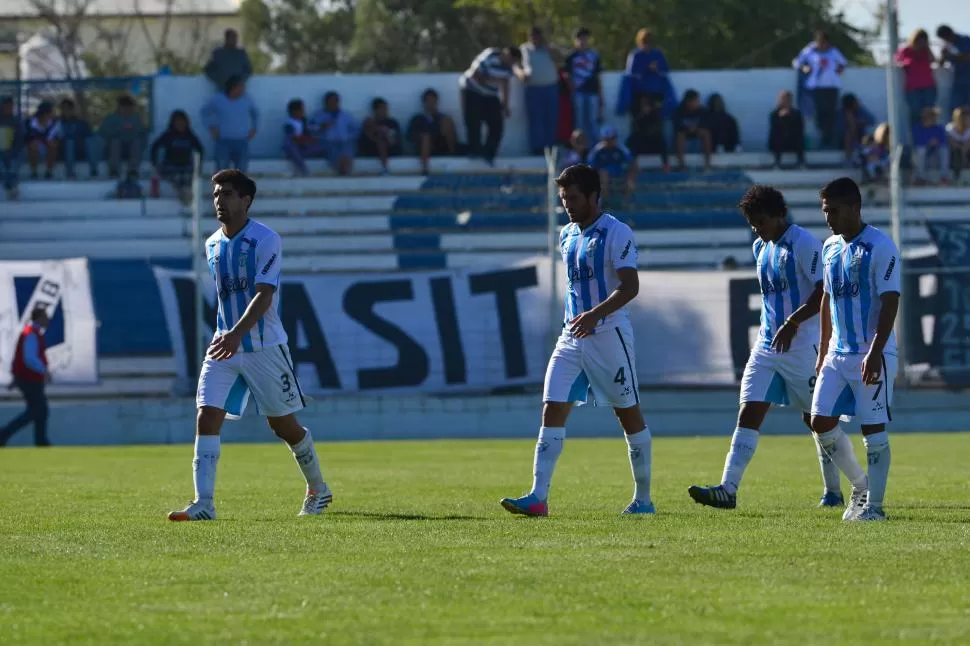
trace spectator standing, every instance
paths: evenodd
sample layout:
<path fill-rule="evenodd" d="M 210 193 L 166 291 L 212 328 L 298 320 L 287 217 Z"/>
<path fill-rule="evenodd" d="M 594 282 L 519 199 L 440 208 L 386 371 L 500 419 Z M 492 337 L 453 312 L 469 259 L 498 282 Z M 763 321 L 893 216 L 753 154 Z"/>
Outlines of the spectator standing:
<path fill-rule="evenodd" d="M 215 145 L 214 155 L 217 171 L 234 167 L 246 173 L 249 159 L 249 142 L 256 134 L 259 118 L 259 113 L 254 103 L 246 92 L 245 82 L 238 77 L 232 77 L 226 83 L 224 92 L 214 95 L 203 108 L 201 114 L 203 123 L 209 130 Z"/>
<path fill-rule="evenodd" d="M 676 153 L 678 157 L 678 170 L 683 171 L 685 167 L 685 153 L 688 141 L 696 141 L 700 143 L 704 158 L 704 169 L 709 171 L 711 164 L 712 140 L 707 111 L 701 103 L 699 93 L 695 90 L 689 88 L 685 93 L 682 101 L 675 111 L 673 119 L 674 123 Z"/>
<path fill-rule="evenodd" d="M 739 149 L 740 141 L 738 122 L 726 109 L 725 101 L 720 94 L 714 93 L 709 97 L 707 105 L 707 112 L 708 126 L 711 133 L 712 147 L 712 152 L 722 151 L 728 153 L 732 153 Z"/>
<path fill-rule="evenodd" d="M 60 136 L 59 125 L 55 117 L 52 104 L 45 102 L 40 103 L 33 118 L 28 120 L 26 128 L 26 140 L 28 156 L 28 161 L 31 171 L 31 179 L 38 179 L 38 167 L 41 157 L 45 157 L 46 163 L 45 179 L 51 179 L 53 175 L 53 169 L 57 161 Z"/>
<path fill-rule="evenodd" d="M 664 172 L 669 172 L 669 163 L 667 145 L 661 109 L 650 96 L 641 95 L 639 109 L 636 115 L 630 135 L 627 140 L 627 145 L 634 156 L 647 155 L 660 155 Z"/>
<path fill-rule="evenodd" d="M 362 125 L 358 145 L 358 152 L 361 157 L 379 158 L 382 169 L 382 174 L 388 174 L 388 159 L 392 156 L 400 156 L 402 152 L 402 134 L 399 122 L 389 116 L 389 107 L 387 101 L 382 98 L 375 98 L 371 103 L 372 115 L 366 118 Z"/>
<path fill-rule="evenodd" d="M 874 129 L 877 124 L 876 120 L 872 113 L 863 106 L 854 94 L 848 93 L 842 97 L 841 106 L 836 118 L 836 135 L 842 143 L 846 166 L 851 166 L 857 155 L 858 150 L 864 136 Z"/>
<path fill-rule="evenodd" d="M 637 46 L 627 57 L 626 72 L 632 80 L 632 87 L 631 106 L 640 106 L 640 96 L 650 97 L 658 107 L 662 107 L 665 101 L 669 86 L 669 66 L 663 51 L 654 46 L 653 38 L 649 29 L 643 28 L 637 32 L 635 41 Z M 632 118 L 635 119 L 636 110 L 634 109 Z"/>
<path fill-rule="evenodd" d="M 625 197 L 629 198 L 635 190 L 638 166 L 636 157 L 625 147 L 618 143 L 618 133 L 615 127 L 610 125 L 605 125 L 601 130 L 601 140 L 590 152 L 588 158 L 588 164 L 600 173 L 602 192 L 600 198 L 605 205 L 616 184 L 625 184 Z"/>
<path fill-rule="evenodd" d="M 283 126 L 283 152 L 293 166 L 295 173 L 299 176 L 306 176 L 310 174 L 306 164 L 306 159 L 319 154 L 322 150 L 317 138 L 313 136 L 306 116 L 304 102 L 298 99 L 292 99 L 287 106 L 287 113 L 288 117 Z"/>
<path fill-rule="evenodd" d="M 19 160 L 24 144 L 24 127 L 20 118 L 15 114 L 13 97 L 3 96 L 0 100 L 0 178 L 8 198 L 12 200 L 18 198 L 19 168 Z"/>
<path fill-rule="evenodd" d="M 587 140 L 594 139 L 604 119 L 604 103 L 601 80 L 602 62 L 598 53 L 589 46 L 590 31 L 584 27 L 577 30 L 574 40 L 575 49 L 570 53 L 565 62 L 565 69 L 572 96 L 575 127 L 582 130 Z"/>
<path fill-rule="evenodd" d="M 841 52 L 831 44 L 825 31 L 816 31 L 814 41 L 806 46 L 795 59 L 794 66 L 806 73 L 805 88 L 811 94 L 814 107 L 817 127 L 821 134 L 822 147 L 835 148 L 837 144 L 835 137 L 835 124 L 838 101 L 841 88 L 841 76 L 847 65 L 847 60 Z"/>
<path fill-rule="evenodd" d="M 332 169 L 339 175 L 343 176 L 348 175 L 352 172 L 353 162 L 356 152 L 356 144 L 360 130 L 357 121 L 348 113 L 342 110 L 340 98 L 338 92 L 330 91 L 324 96 L 323 109 L 317 112 L 311 119 L 310 123 L 312 131 L 318 136 L 325 154 Z"/>
<path fill-rule="evenodd" d="M 194 153 L 205 154 L 201 142 L 192 130 L 188 114 L 182 110 L 175 110 L 171 114 L 167 129 L 152 144 L 150 151 L 150 160 L 161 178 L 171 183 L 176 190 L 181 201 L 186 204 L 191 199 L 192 181 L 195 176 Z"/>
<path fill-rule="evenodd" d="M 0 446 L 4 446 L 16 432 L 33 422 L 34 428 L 35 442 L 37 446 L 50 446 L 46 431 L 48 408 L 45 386 L 51 380 L 46 355 L 44 333 L 50 321 L 44 307 L 36 307 L 31 314 L 31 320 L 23 329 L 18 340 L 11 368 L 13 379 L 11 390 L 14 386 L 21 391 L 27 406 L 25 412 L 12 420 L 0 430 Z"/>
<path fill-rule="evenodd" d="M 786 90 L 779 94 L 775 110 L 770 114 L 769 149 L 774 154 L 774 166 L 777 170 L 781 165 L 782 155 L 786 153 L 796 153 L 798 166 L 804 168 L 805 163 L 804 120 L 802 113 L 795 107 L 793 94 Z"/>
<path fill-rule="evenodd" d="M 944 126 L 938 123 L 939 112 L 935 106 L 923 107 L 920 117 L 920 122 L 912 126 L 913 156 L 916 184 L 923 184 L 927 181 L 926 173 L 928 162 L 931 158 L 935 158 L 939 165 L 941 181 L 947 184 L 950 174 L 950 151 L 947 134 Z"/>
<path fill-rule="evenodd" d="M 439 108 L 439 95 L 434 89 L 428 88 L 421 95 L 422 111 L 411 118 L 407 131 L 407 137 L 412 146 L 417 150 L 420 157 L 423 174 L 427 175 L 429 171 L 429 161 L 432 156 L 453 155 L 457 153 L 458 147 L 456 129 L 454 122 L 450 116 L 441 112 Z"/>
<path fill-rule="evenodd" d="M 937 30 L 937 36 L 946 43 L 941 55 L 942 61 L 949 64 L 953 71 L 953 82 L 951 90 L 950 111 L 960 107 L 970 106 L 970 36 L 955 33 L 953 29 L 946 25 L 940 25 Z"/>
<path fill-rule="evenodd" d="M 63 146 L 63 159 L 67 178 L 72 179 L 76 178 L 75 169 L 75 163 L 80 159 L 87 160 L 90 168 L 90 177 L 97 177 L 97 162 L 91 142 L 93 132 L 88 122 L 76 115 L 74 102 L 69 99 L 63 99 L 60 104 L 59 132 Z"/>
<path fill-rule="evenodd" d="M 534 25 L 530 31 L 529 41 L 521 46 L 522 64 L 514 72 L 525 85 L 525 95 L 530 149 L 533 155 L 542 155 L 545 148 L 555 146 L 559 107 L 559 65 L 555 62 L 556 54 L 549 48 L 541 28 Z"/>
<path fill-rule="evenodd" d="M 970 108 L 958 108 L 953 111 L 951 122 L 946 127 L 950 151 L 951 164 L 956 180 L 960 180 L 963 169 L 970 168 Z"/>
<path fill-rule="evenodd" d="M 228 81 L 233 78 L 246 82 L 252 74 L 252 68 L 250 60 L 246 51 L 238 46 L 238 33 L 232 29 L 227 29 L 224 34 L 224 42 L 222 46 L 214 49 L 204 69 L 205 74 L 220 92 L 224 90 Z"/>
<path fill-rule="evenodd" d="M 109 174 L 111 178 L 118 178 L 122 161 L 126 163 L 126 175 L 138 175 L 147 132 L 132 98 L 126 95 L 118 98 L 116 111 L 106 116 L 98 130 L 107 150 Z"/>
<path fill-rule="evenodd" d="M 461 90 L 463 114 L 466 127 L 469 153 L 472 157 L 481 157 L 490 165 L 494 163 L 494 158 L 501 142 L 504 128 L 504 120 L 510 116 L 509 105 L 509 79 L 513 74 L 512 67 L 522 62 L 522 52 L 516 47 L 501 48 L 489 48 L 482 51 L 459 79 L 459 86 Z M 486 143 L 481 145 L 481 128 L 484 123 L 487 129 Z"/>
<path fill-rule="evenodd" d="M 896 63 L 903 70 L 904 80 L 904 90 L 911 125 L 920 121 L 923 108 L 934 106 L 937 100 L 937 88 L 932 68 L 935 58 L 930 48 L 928 35 L 925 30 L 920 29 L 913 32 L 906 45 L 900 48 L 896 55 Z"/>

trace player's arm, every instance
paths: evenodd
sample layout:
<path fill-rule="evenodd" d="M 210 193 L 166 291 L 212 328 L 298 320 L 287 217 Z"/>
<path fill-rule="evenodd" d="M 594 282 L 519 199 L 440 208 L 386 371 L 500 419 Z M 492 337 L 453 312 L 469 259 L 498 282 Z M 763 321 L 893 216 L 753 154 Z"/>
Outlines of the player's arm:
<path fill-rule="evenodd" d="M 616 270 L 620 283 L 607 299 L 603 301 L 588 311 L 577 316 L 570 323 L 570 330 L 573 336 L 577 338 L 588 336 L 600 321 L 629 303 L 637 296 L 639 289 L 639 281 L 638 272 L 636 268 L 625 267 Z"/>
<path fill-rule="evenodd" d="M 830 295 L 827 291 L 823 291 L 819 314 L 820 318 L 820 334 L 816 367 L 816 375 L 820 372 L 824 358 L 827 354 L 832 334 L 832 329 L 830 307 Z"/>
<path fill-rule="evenodd" d="M 790 315 L 776 333 L 772 341 L 772 349 L 778 352 L 785 352 L 789 350 L 792 342 L 801 324 L 819 313 L 823 301 L 824 289 L 820 280 L 806 301 Z"/>
<path fill-rule="evenodd" d="M 869 351 L 863 361 L 862 367 L 864 383 L 871 385 L 879 381 L 882 371 L 883 362 L 882 353 L 892 333 L 898 312 L 901 287 L 900 271 L 898 267 L 898 251 L 894 245 L 887 245 L 875 251 L 871 278 L 875 284 L 875 290 L 881 300 L 881 309 L 876 330 Z"/>

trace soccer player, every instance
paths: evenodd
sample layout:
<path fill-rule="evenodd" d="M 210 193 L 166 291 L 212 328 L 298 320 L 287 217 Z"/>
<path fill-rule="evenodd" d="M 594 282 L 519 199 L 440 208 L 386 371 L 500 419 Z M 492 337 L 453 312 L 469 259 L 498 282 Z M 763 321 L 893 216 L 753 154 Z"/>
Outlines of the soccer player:
<path fill-rule="evenodd" d="M 833 235 L 823 245 L 824 296 L 821 307 L 821 330 L 817 368 L 818 378 L 812 406 L 812 427 L 824 449 L 853 485 L 851 500 L 843 515 L 843 520 L 880 521 L 886 519 L 883 506 L 890 464 L 889 438 L 884 426 L 891 420 L 891 405 L 897 366 L 894 325 L 899 306 L 901 262 L 897 248 L 891 238 L 862 220 L 860 189 L 851 178 L 841 178 L 828 183 L 820 192 L 822 210 Z M 840 416 L 845 419 L 858 415 L 867 452 L 868 474 L 863 473 L 855 458 L 850 441 L 838 424 Z"/>
<path fill-rule="evenodd" d="M 282 254 L 280 236 L 264 225 L 249 218 L 248 212 L 256 193 L 256 183 L 240 170 L 221 170 L 211 178 L 213 201 L 221 228 L 206 241 L 205 249 L 210 270 L 218 289 L 217 328 L 201 368 L 196 401 L 198 408 L 193 466 L 195 498 L 184 510 L 171 512 L 168 517 L 173 521 L 215 520 L 214 496 L 216 469 L 220 454 L 220 431 L 225 418 L 235 419 L 242 415 L 250 395 L 276 435 L 288 444 L 306 480 L 306 493 L 300 515 L 319 515 L 332 502 L 332 493 L 322 476 L 311 433 L 297 422 L 295 414 L 306 406 L 287 346 L 287 337 L 278 314 Z"/>
<path fill-rule="evenodd" d="M 756 185 L 750 188 L 739 203 L 739 208 L 756 236 L 753 249 L 762 296 L 761 324 L 757 340 L 744 370 L 740 392 L 740 409 L 720 485 L 711 487 L 691 486 L 687 492 L 698 503 L 718 508 L 734 509 L 742 477 L 757 448 L 760 428 L 771 405 L 795 405 L 801 407 L 804 424 L 811 430 L 812 393 L 816 382 L 815 366 L 818 354 L 819 322 L 817 318 L 823 293 L 822 278 L 821 243 L 805 229 L 789 221 L 786 202 L 781 192 L 770 186 Z M 817 440 L 816 447 L 825 487 L 818 507 L 840 507 L 844 504 L 839 473 Z"/>
<path fill-rule="evenodd" d="M 599 208 L 600 174 L 589 165 L 574 165 L 565 169 L 556 181 L 569 222 L 561 232 L 560 245 L 568 282 L 563 330 L 549 362 L 545 377 L 541 426 L 535 451 L 533 488 L 527 496 L 501 499 L 502 506 L 511 513 L 532 516 L 548 516 L 547 498 L 556 463 L 563 449 L 566 422 L 573 404 L 586 403 L 588 390 L 592 390 L 595 403 L 611 405 L 626 435 L 635 486 L 633 499 L 623 514 L 653 514 L 655 510 L 650 494 L 651 466 L 651 434 L 640 411 L 632 328 L 625 307 L 638 294 L 637 249 L 633 233 L 628 226 Z"/>

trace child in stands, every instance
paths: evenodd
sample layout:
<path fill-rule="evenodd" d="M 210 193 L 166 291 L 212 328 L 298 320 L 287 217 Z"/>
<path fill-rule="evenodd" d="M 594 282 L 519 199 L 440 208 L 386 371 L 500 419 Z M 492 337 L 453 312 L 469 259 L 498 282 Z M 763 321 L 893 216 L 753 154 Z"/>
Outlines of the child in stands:
<path fill-rule="evenodd" d="M 941 183 L 948 183 L 950 175 L 950 153 L 947 134 L 944 126 L 938 123 L 939 110 L 933 106 L 922 108 L 919 123 L 914 124 L 912 128 L 913 156 L 913 163 L 915 174 L 915 183 L 924 185 L 927 181 L 926 173 L 928 162 L 935 158 L 939 166 Z"/>

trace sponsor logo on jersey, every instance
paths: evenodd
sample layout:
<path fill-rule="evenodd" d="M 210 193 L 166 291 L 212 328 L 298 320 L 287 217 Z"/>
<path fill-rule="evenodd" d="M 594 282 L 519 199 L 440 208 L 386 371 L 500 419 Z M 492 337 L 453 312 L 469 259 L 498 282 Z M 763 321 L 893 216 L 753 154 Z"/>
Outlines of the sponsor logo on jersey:
<path fill-rule="evenodd" d="M 893 256 L 890 261 L 887 269 L 884 275 L 884 281 L 888 281 L 891 277 L 895 267 L 896 262 L 896 258 L 897 257 Z"/>
<path fill-rule="evenodd" d="M 621 260 L 626 258 L 629 253 L 631 249 L 632 244 L 632 240 L 628 241 L 623 250 L 620 256 Z"/>
<path fill-rule="evenodd" d="M 819 252 L 815 250 L 812 260 L 810 268 L 810 273 L 814 274 L 816 273 L 819 257 Z"/>
<path fill-rule="evenodd" d="M 277 258 L 277 254 L 275 252 L 269 259 L 263 267 L 261 271 L 262 275 L 266 275 L 275 262 Z"/>
<path fill-rule="evenodd" d="M 219 293 L 220 300 L 224 300 L 230 295 L 237 292 L 247 291 L 250 283 L 246 277 L 233 278 L 225 274 L 222 278 Z"/>

